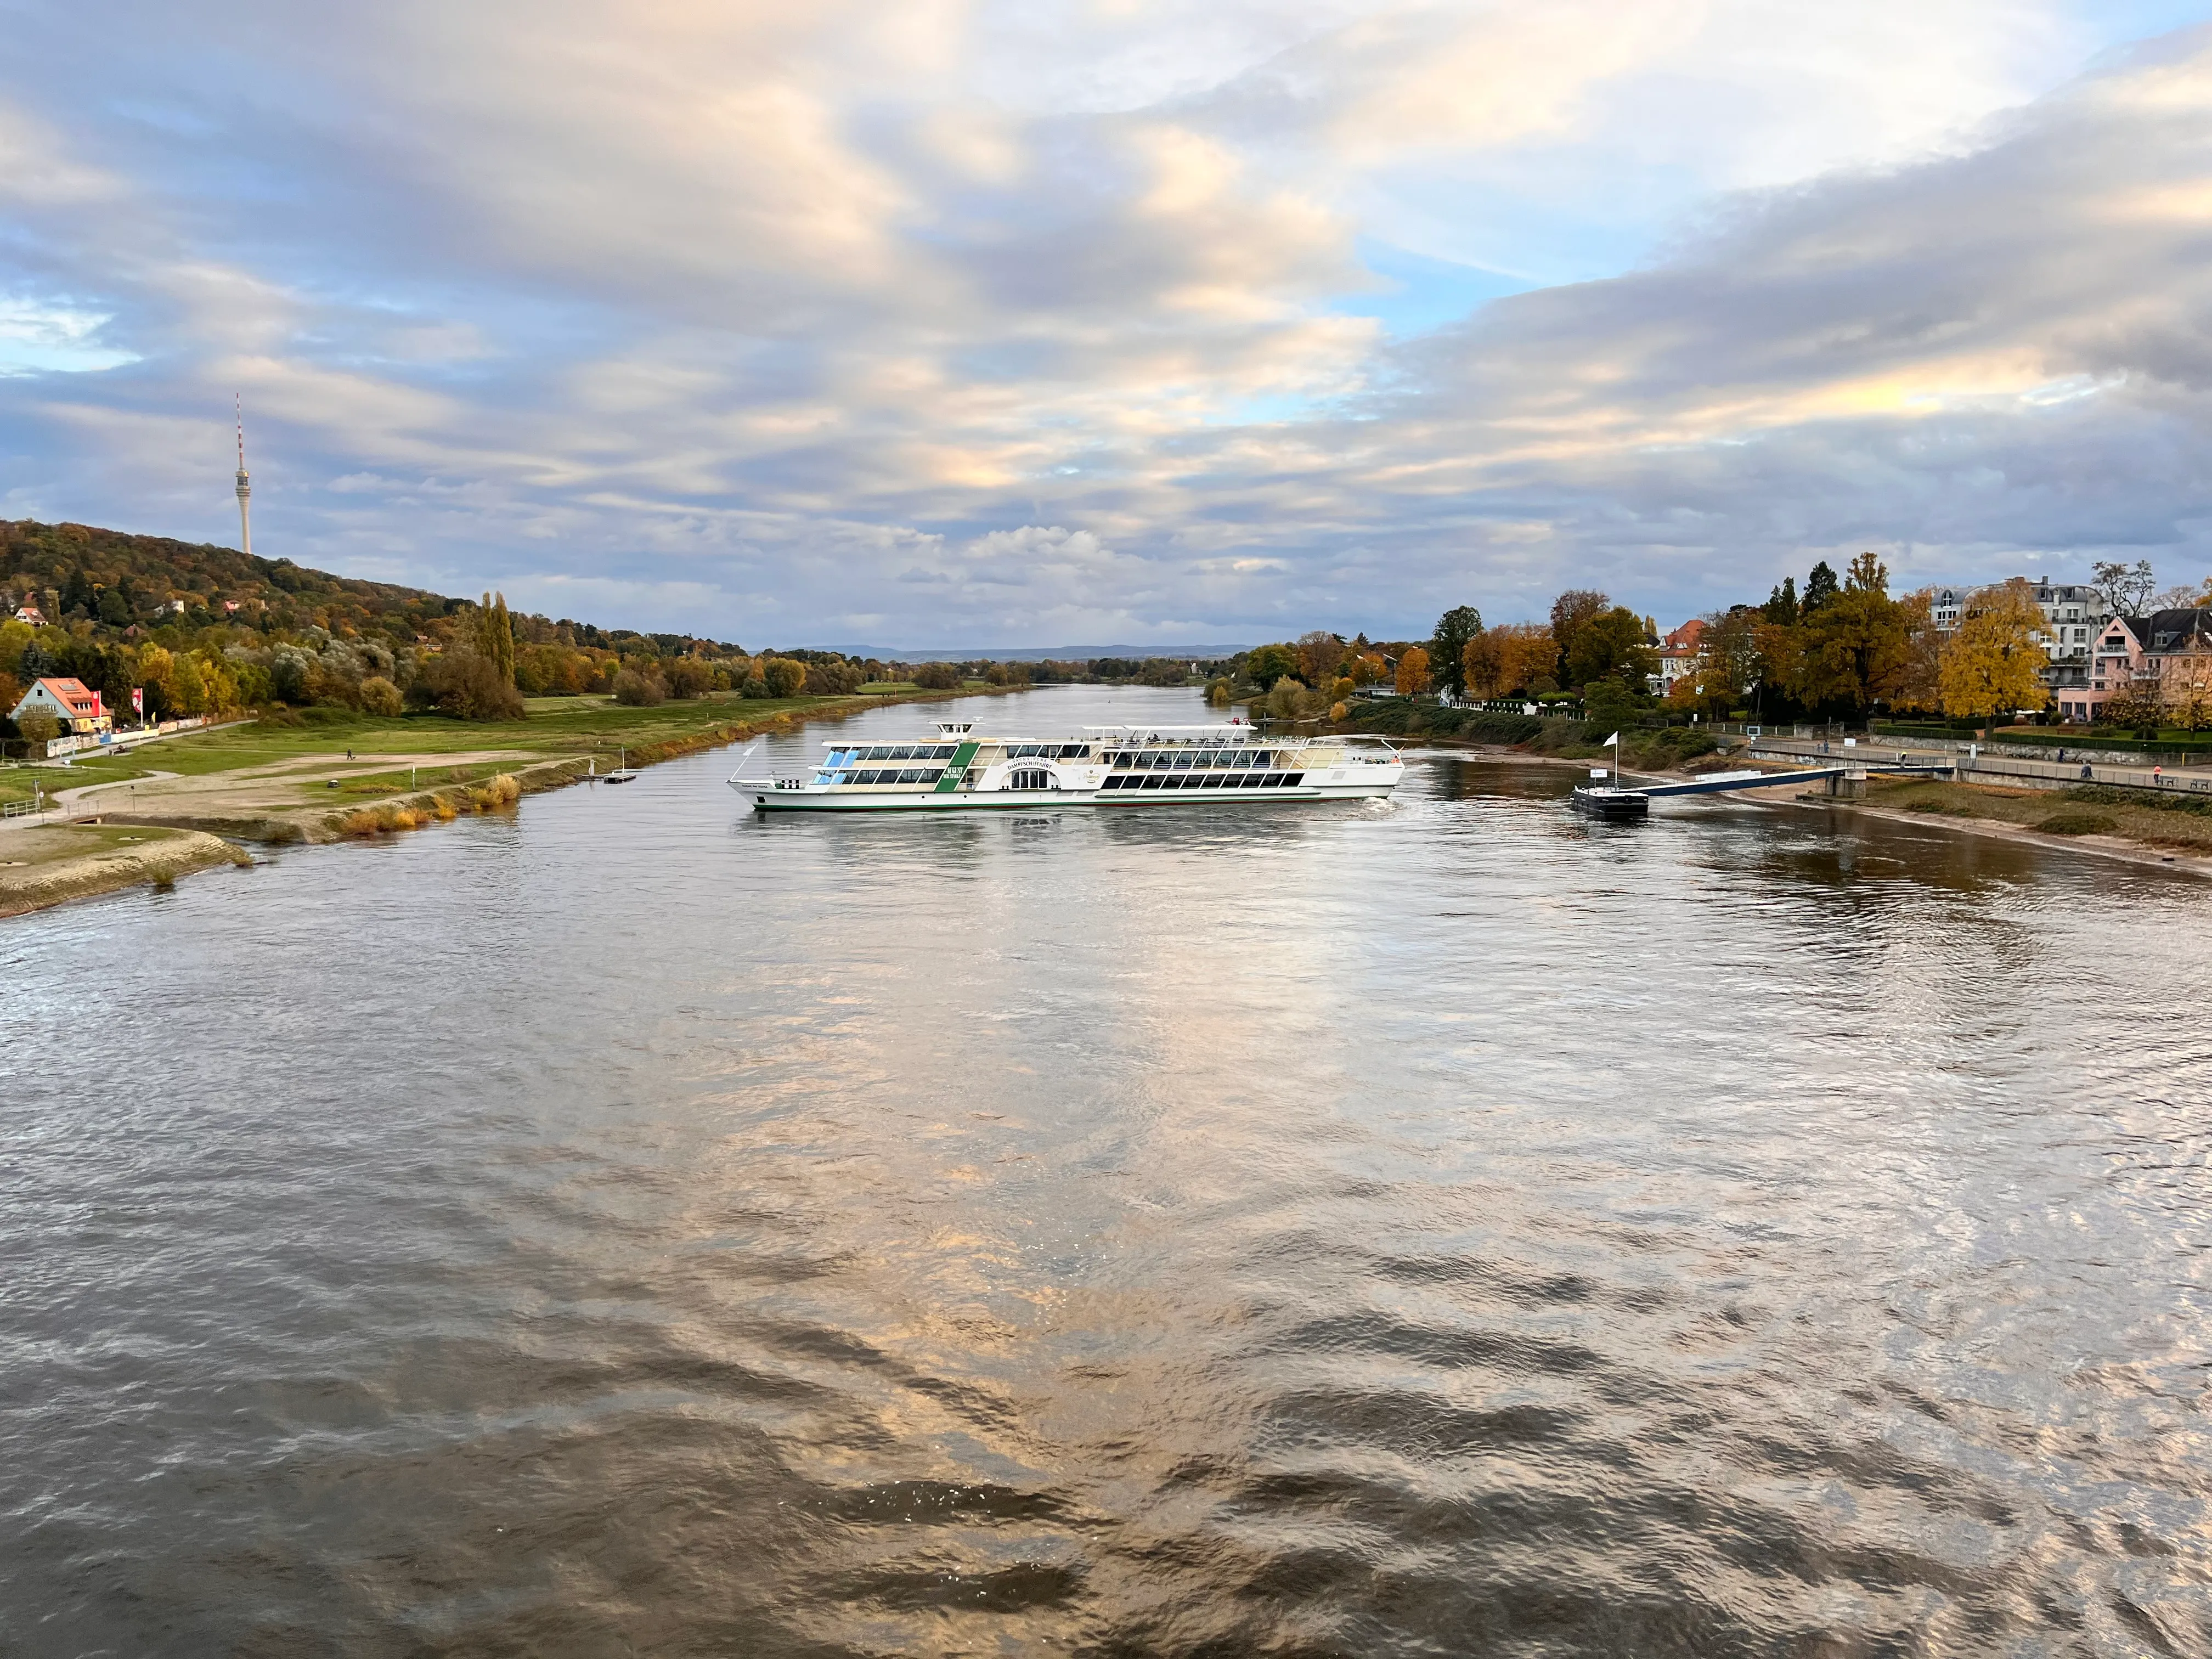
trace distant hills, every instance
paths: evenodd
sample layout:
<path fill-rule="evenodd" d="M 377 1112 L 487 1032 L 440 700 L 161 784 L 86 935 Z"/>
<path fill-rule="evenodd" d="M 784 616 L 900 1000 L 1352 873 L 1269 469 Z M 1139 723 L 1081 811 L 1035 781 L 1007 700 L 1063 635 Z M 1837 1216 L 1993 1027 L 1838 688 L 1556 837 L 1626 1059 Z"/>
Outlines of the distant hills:
<path fill-rule="evenodd" d="M 399 646 L 443 635 L 443 623 L 471 601 L 408 586 L 350 578 L 276 559 L 250 556 L 234 549 L 75 524 L 0 520 L 0 593 L 9 613 L 19 605 L 33 605 L 52 623 L 88 617 L 105 635 L 178 623 L 190 630 L 221 622 L 242 624 L 266 634 L 287 634 L 307 628 L 386 636 Z M 1091 662 L 1099 659 L 1214 661 L 1233 657 L 1246 647 L 1218 642 L 960 647 L 856 647 L 842 654 L 887 662 Z M 517 638 L 556 637 L 592 645 L 633 638 L 654 641 L 664 651 L 690 648 L 690 636 L 599 629 L 587 623 L 517 617 Z M 763 639 L 752 641 L 755 651 L 771 645 Z"/>

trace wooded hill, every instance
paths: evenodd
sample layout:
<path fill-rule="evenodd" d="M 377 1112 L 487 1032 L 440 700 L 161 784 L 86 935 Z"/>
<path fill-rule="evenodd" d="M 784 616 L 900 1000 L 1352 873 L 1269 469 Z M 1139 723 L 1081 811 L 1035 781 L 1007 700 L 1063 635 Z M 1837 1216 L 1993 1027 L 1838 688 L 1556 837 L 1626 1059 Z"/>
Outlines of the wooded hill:
<path fill-rule="evenodd" d="M 385 635 L 397 647 L 441 643 L 470 601 L 405 586 L 343 576 L 281 559 L 270 561 L 218 545 L 189 543 L 80 525 L 0 520 L 0 589 L 9 612 L 24 603 L 37 606 L 50 623 L 91 622 L 96 638 L 177 624 L 190 631 L 227 622 L 279 635 L 317 627 L 333 635 Z M 657 654 L 735 654 L 736 647 L 678 635 L 648 635 L 533 616 L 514 617 L 518 641 L 619 647 L 627 641 L 650 642 Z"/>

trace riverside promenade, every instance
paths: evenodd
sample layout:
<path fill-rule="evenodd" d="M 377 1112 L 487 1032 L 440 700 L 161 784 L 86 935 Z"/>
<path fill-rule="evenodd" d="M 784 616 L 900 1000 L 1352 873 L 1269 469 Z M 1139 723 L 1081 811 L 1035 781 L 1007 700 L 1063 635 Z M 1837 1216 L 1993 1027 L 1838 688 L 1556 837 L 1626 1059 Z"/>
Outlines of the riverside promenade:
<path fill-rule="evenodd" d="M 1762 738 L 1749 741 L 1749 757 L 1821 765 L 1904 763 L 1916 765 L 1956 765 L 1958 780 L 2054 790 L 2084 783 L 2212 796 L 2212 766 L 2168 767 L 2105 763 L 2090 751 L 2064 761 L 2025 758 L 1983 749 L 1959 749 L 1895 739 L 1862 738 L 1848 748 L 1842 738 Z"/>

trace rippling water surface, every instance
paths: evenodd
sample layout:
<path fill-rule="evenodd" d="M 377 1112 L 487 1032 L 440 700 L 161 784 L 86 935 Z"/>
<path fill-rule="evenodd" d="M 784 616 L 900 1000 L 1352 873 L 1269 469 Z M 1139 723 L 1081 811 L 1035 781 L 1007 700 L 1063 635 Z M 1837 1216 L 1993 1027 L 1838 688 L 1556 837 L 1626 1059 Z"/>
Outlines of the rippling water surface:
<path fill-rule="evenodd" d="M 1585 826 L 1562 809 L 1571 772 L 1425 756 L 1390 805 L 842 821 L 744 817 L 714 754 L 378 846 L 326 848 L 5 924 L 0 1205 L 0 1650 L 11 1654 L 2201 1654 L 2212 1650 L 2205 1303 L 2212 891 L 2156 870 L 1798 808 L 1692 805 L 1641 826 Z M 983 707 L 985 720 L 1054 732 L 1102 718 L 1196 718 L 1186 693 L 1057 689 Z M 843 728 L 913 733 L 945 711 L 914 707 Z"/>

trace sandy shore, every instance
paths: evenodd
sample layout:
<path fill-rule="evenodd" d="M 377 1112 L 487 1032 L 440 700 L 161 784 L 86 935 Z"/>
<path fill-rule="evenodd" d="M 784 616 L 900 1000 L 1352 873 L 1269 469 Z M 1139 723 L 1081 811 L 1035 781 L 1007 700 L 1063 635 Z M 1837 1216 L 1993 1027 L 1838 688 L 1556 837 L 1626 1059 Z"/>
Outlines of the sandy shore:
<path fill-rule="evenodd" d="M 227 865 L 248 866 L 252 857 L 215 836 L 193 831 L 134 826 L 54 824 L 19 830 L 0 844 L 0 917 L 13 916 L 69 901 L 143 884 L 162 884 L 191 872 Z"/>

